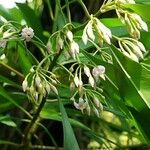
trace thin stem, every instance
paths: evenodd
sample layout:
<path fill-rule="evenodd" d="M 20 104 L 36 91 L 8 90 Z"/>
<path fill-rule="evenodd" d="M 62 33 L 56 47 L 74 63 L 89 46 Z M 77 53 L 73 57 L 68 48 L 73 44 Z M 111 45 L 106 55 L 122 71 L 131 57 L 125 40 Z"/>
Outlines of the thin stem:
<path fill-rule="evenodd" d="M 78 1 L 82 7 L 85 13 L 85 15 L 88 16 L 86 17 L 90 19 L 91 17 L 88 10 L 82 0 L 78 0 Z"/>
<path fill-rule="evenodd" d="M 24 75 L 19 72 L 13 68 L 6 64 L 1 61 L 0 62 L 1 66 L 2 65 L 11 71 L 15 73 L 23 79 L 24 79 Z"/>
<path fill-rule="evenodd" d="M 43 98 L 43 96 L 40 98 L 42 99 L 40 104 L 37 109 L 36 113 L 34 114 L 33 118 L 30 123 L 26 129 L 24 137 L 22 142 L 25 147 L 27 146 L 28 148 L 30 140 L 31 136 L 30 138 L 30 133 L 32 129 L 36 123 L 37 120 L 44 105 L 46 101 L 46 98 Z"/>
<path fill-rule="evenodd" d="M 48 5 L 50 16 L 53 21 L 54 19 L 54 17 L 51 5 L 50 0 L 46 0 L 46 1 Z"/>
<path fill-rule="evenodd" d="M 70 24 L 71 22 L 71 16 L 70 11 L 69 4 L 68 0 L 65 0 L 65 1 L 67 8 L 67 14 L 69 22 Z"/>

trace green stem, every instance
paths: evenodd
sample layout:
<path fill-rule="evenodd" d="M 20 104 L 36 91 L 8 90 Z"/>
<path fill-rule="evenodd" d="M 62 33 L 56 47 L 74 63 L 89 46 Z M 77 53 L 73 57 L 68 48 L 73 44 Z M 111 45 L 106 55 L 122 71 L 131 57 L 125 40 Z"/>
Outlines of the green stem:
<path fill-rule="evenodd" d="M 54 17 L 51 5 L 50 0 L 46 0 L 47 4 L 48 4 L 49 12 L 51 19 L 54 20 Z"/>
<path fill-rule="evenodd" d="M 0 60 L 0 64 L 5 67 L 11 71 L 15 73 L 23 79 L 24 79 L 24 75 L 19 72 L 13 68 L 6 64 L 1 61 Z"/>
<path fill-rule="evenodd" d="M 70 24 L 71 22 L 71 16 L 70 11 L 69 4 L 68 0 L 65 0 L 65 1 L 67 8 L 67 14 L 69 22 Z"/>
<path fill-rule="evenodd" d="M 31 145 L 30 144 L 33 131 L 34 132 L 35 132 L 37 124 L 37 122 L 40 120 L 37 120 L 41 118 L 39 118 L 40 114 L 41 111 L 44 106 L 44 105 L 46 102 L 46 97 L 43 98 L 43 95 L 40 95 L 40 103 L 34 115 L 33 116 L 32 120 L 31 121 L 27 127 L 25 131 L 25 134 L 22 140 L 22 143 L 25 149 L 29 149 Z M 60 55 L 62 51 L 59 51 L 59 52 L 54 58 L 50 66 L 49 65 L 49 70 L 52 71 L 56 64 L 57 60 Z M 44 61 L 50 57 L 50 55 L 49 55 L 43 59 L 39 64 L 37 69 L 41 66 Z"/>
<path fill-rule="evenodd" d="M 78 0 L 78 1 L 82 7 L 85 13 L 85 15 L 88 16 L 86 17 L 90 19 L 91 17 L 88 10 L 82 0 Z"/>

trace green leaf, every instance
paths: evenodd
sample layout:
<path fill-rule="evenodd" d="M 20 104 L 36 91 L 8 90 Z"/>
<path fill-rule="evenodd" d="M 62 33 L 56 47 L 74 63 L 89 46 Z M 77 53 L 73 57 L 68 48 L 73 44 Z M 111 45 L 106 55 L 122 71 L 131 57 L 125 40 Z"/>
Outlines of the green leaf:
<path fill-rule="evenodd" d="M 32 65 L 30 61 L 29 57 L 26 50 L 23 46 L 22 44 L 18 44 L 18 50 L 19 60 L 19 64 L 22 70 L 25 75 L 28 74 L 30 69 Z"/>
<path fill-rule="evenodd" d="M 63 128 L 64 134 L 64 149 L 67 150 L 77 150 L 81 149 L 79 147 L 76 139 L 72 128 L 69 121 L 67 114 L 63 105 L 63 103 L 62 103 L 60 98 L 58 98 L 59 102 L 59 105 L 62 117 Z"/>
<path fill-rule="evenodd" d="M 18 108 L 23 112 L 28 115 L 28 112 L 16 102 L 16 99 L 12 99 L 14 98 L 1 86 L 0 87 L 0 96 L 4 97 L 6 99 Z"/>
<path fill-rule="evenodd" d="M 10 116 L 0 116 L 0 122 L 8 126 L 15 127 L 17 126 L 15 122 L 11 120 Z"/>

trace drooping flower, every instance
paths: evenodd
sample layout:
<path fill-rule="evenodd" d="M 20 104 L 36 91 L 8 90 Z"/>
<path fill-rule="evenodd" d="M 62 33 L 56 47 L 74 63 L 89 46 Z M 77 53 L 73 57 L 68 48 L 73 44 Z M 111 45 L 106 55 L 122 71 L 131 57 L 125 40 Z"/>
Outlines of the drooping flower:
<path fill-rule="evenodd" d="M 74 41 L 73 40 L 73 34 L 70 30 L 66 32 L 68 33 L 66 34 L 68 39 L 69 39 L 70 42 Z"/>
<path fill-rule="evenodd" d="M 23 91 L 25 92 L 27 90 L 28 84 L 27 80 L 25 79 L 22 84 Z"/>
<path fill-rule="evenodd" d="M 127 56 L 135 61 L 139 62 L 138 61 L 140 57 L 141 58 L 143 59 L 144 56 L 143 55 L 144 52 L 145 54 L 146 50 L 144 46 L 141 42 L 137 40 L 132 38 L 127 38 L 129 37 L 125 38 L 126 37 L 122 38 L 123 39 L 119 40 L 119 45 L 122 52 Z"/>
<path fill-rule="evenodd" d="M 0 48 L 5 48 L 7 43 L 8 42 L 4 39 L 0 39 Z"/>
<path fill-rule="evenodd" d="M 87 44 L 88 39 L 92 40 L 93 42 L 95 39 L 94 31 L 98 33 L 98 41 L 101 43 L 99 43 L 102 47 L 103 41 L 104 41 L 109 44 L 111 44 L 111 40 L 110 40 L 112 37 L 110 29 L 108 29 L 103 23 L 102 24 L 100 20 L 95 17 L 94 18 L 92 14 L 91 17 L 91 19 L 86 26 L 83 31 L 82 39 L 85 45 Z"/>
<path fill-rule="evenodd" d="M 29 42 L 29 40 L 30 42 L 34 35 L 34 30 L 30 27 L 25 27 L 24 29 L 23 27 L 21 34 L 23 39 L 25 39 L 25 41 Z"/>
<path fill-rule="evenodd" d="M 74 104 L 75 108 L 81 110 L 83 114 L 83 110 L 87 108 L 87 102 L 80 97 L 79 100 L 79 102 L 77 104 L 74 100 Z"/>
<path fill-rule="evenodd" d="M 79 52 L 79 45 L 74 41 L 73 40 L 70 44 L 70 51 L 69 51 L 71 56 L 75 59 L 75 57 Z"/>
<path fill-rule="evenodd" d="M 93 76 L 97 79 L 99 77 L 100 77 L 104 78 L 105 71 L 105 67 L 101 65 L 98 66 L 93 68 L 92 72 Z"/>

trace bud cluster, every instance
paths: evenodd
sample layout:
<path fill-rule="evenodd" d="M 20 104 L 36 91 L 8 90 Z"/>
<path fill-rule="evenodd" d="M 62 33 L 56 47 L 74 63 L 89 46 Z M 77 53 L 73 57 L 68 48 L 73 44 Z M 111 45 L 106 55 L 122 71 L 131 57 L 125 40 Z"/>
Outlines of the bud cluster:
<path fill-rule="evenodd" d="M 94 67 L 91 71 L 90 68 L 86 65 L 76 67 L 75 74 L 73 76 L 73 82 L 71 82 L 70 86 L 71 92 L 75 92 L 72 97 L 72 98 L 70 99 L 74 101 L 74 105 L 75 107 L 83 112 L 84 110 L 85 109 L 90 116 L 91 109 L 92 109 L 94 113 L 98 116 L 99 116 L 99 107 L 101 111 L 102 110 L 102 106 L 99 100 L 95 98 L 95 96 L 87 93 L 85 86 L 91 87 L 95 89 L 96 89 L 96 80 L 97 82 L 100 78 L 105 79 L 105 67 L 101 65 Z M 83 74 L 87 76 L 88 78 L 88 83 L 90 84 L 84 84 L 84 80 L 83 82 L 82 77 Z M 78 103 L 76 102 L 75 97 L 78 93 L 80 97 Z M 74 72 L 74 67 L 75 65 L 73 64 L 70 69 L 71 72 Z M 76 89 L 77 87 L 77 91 Z"/>
<path fill-rule="evenodd" d="M 72 97 L 71 100 L 73 100 L 74 105 L 76 109 L 81 110 L 82 113 L 86 112 L 88 115 L 91 115 L 91 111 L 92 112 L 98 117 L 100 117 L 100 112 L 104 111 L 103 110 L 103 106 L 102 103 L 101 103 L 99 98 L 97 96 L 93 95 L 90 94 L 92 93 L 85 92 L 83 96 L 81 98 L 80 96 L 78 102 L 76 102 L 75 97 Z"/>
<path fill-rule="evenodd" d="M 138 59 L 143 59 L 143 53 L 147 52 L 146 51 L 145 47 L 144 46 L 141 42 L 136 40 L 132 38 L 130 38 L 126 37 L 128 38 L 123 37 L 125 38 L 120 38 L 120 40 L 118 41 L 121 51 L 127 56 L 137 62 L 140 60 Z"/>
<path fill-rule="evenodd" d="M 30 73 L 27 75 L 22 84 L 23 91 L 26 92 L 27 92 L 31 99 L 33 103 L 38 103 L 39 101 L 39 96 L 42 95 L 44 97 L 50 93 L 51 91 L 58 95 L 58 92 L 56 87 L 57 81 L 56 76 L 52 73 L 46 70 L 42 69 L 34 70 L 33 66 L 30 70 Z"/>
<path fill-rule="evenodd" d="M 133 38 L 138 39 L 140 38 L 140 30 L 148 31 L 148 27 L 147 25 L 138 14 L 131 12 L 125 7 L 122 5 L 127 4 L 135 4 L 135 1 L 133 0 L 115 0 L 111 1 L 107 1 L 101 8 L 101 12 L 104 12 L 115 9 L 118 17 L 122 22 L 122 23 L 127 25 L 127 30 L 128 28 L 129 33 Z"/>
<path fill-rule="evenodd" d="M 85 27 L 83 31 L 82 39 L 85 45 L 87 44 L 88 40 L 88 39 L 93 41 L 95 40 L 95 36 L 94 32 L 97 32 L 98 36 L 98 41 L 100 46 L 104 45 L 103 44 L 103 40 L 104 41 L 109 44 L 111 44 L 111 40 L 110 40 L 112 36 L 110 29 L 106 27 L 103 23 L 99 22 L 101 21 L 95 17 L 94 18 L 92 14 L 91 16 L 91 19 Z"/>

